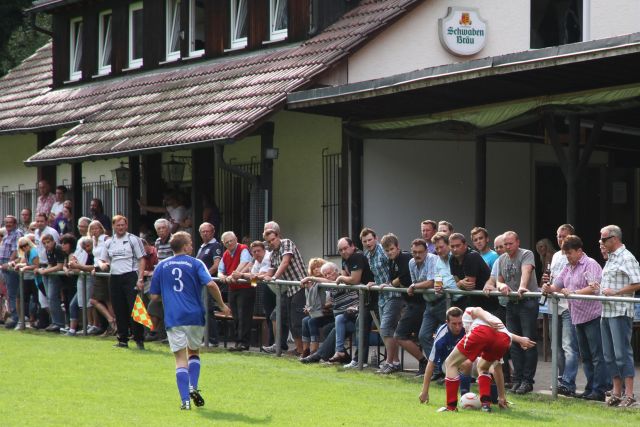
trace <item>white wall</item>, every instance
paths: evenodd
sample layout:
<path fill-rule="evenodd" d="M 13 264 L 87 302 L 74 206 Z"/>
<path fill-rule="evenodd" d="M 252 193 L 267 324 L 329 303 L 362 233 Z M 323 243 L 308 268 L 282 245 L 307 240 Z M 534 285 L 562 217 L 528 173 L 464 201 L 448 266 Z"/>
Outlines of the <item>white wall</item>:
<path fill-rule="evenodd" d="M 411 240 L 419 236 L 419 223 L 425 219 L 441 220 L 445 219 L 453 223 L 456 230 L 467 236 L 474 225 L 475 155 L 474 143 L 468 140 L 452 141 L 438 141 L 366 140 L 364 144 L 364 168 L 363 225 L 373 228 L 381 236 L 391 231 L 399 237 L 402 247 L 408 249 Z M 519 233 L 524 248 L 533 248 L 534 240 L 533 232 L 535 217 L 535 162 L 556 163 L 556 156 L 551 146 L 518 142 L 499 142 L 488 140 L 487 145 L 487 175 L 486 226 L 492 237 L 507 230 L 513 230 Z M 589 164 L 606 164 L 608 157 L 606 152 L 594 152 Z"/>
<path fill-rule="evenodd" d="M 322 151 L 326 146 L 332 154 L 340 151 L 342 138 L 341 119 L 294 112 L 283 111 L 274 115 L 272 120 L 275 124 L 274 147 L 279 148 L 279 158 L 274 161 L 273 192 L 273 220 L 277 221 L 282 229 L 283 236 L 292 239 L 299 248 L 305 261 L 312 257 L 322 256 Z M 234 163 L 248 162 L 252 156 L 260 157 L 260 139 L 256 137 L 249 137 L 225 147 L 225 161 L 235 157 Z"/>
<path fill-rule="evenodd" d="M 431 0 L 424 2 L 394 24 L 349 58 L 348 78 L 350 83 L 382 77 L 429 67 L 530 49 L 530 0 Z M 452 6 L 473 7 L 478 8 L 481 17 L 487 22 L 487 43 L 484 49 L 474 56 L 461 58 L 447 52 L 440 43 L 438 32 L 438 19 L 447 15 L 447 8 Z"/>
<path fill-rule="evenodd" d="M 636 32 L 640 32 L 640 1 L 634 0 L 584 0 L 584 2 L 589 3 L 591 8 L 590 27 L 591 39 L 598 39 Z"/>

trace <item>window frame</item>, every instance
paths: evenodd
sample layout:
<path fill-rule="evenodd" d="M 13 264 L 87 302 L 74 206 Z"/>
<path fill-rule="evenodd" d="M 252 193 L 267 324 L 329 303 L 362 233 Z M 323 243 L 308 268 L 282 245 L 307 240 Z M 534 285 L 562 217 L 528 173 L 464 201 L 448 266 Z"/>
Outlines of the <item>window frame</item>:
<path fill-rule="evenodd" d="M 197 9 L 196 4 L 197 0 L 189 0 L 189 57 L 195 57 L 204 55 L 206 49 L 195 49 L 196 33 L 195 35 L 196 27 L 196 11 Z M 204 24 L 206 27 L 206 19 Z"/>
<path fill-rule="evenodd" d="M 69 21 L 69 80 L 72 81 L 80 80 L 82 77 L 82 51 L 83 45 L 82 41 L 83 33 L 83 19 L 81 16 L 72 18 Z M 80 24 L 76 30 L 76 23 L 80 23 Z M 78 68 L 77 72 L 75 66 L 78 62 Z"/>
<path fill-rule="evenodd" d="M 134 34 L 133 19 L 133 14 L 138 11 L 140 11 L 144 14 L 143 6 L 143 2 L 142 1 L 138 2 L 134 2 L 129 5 L 128 16 L 128 31 L 129 29 L 128 38 L 128 69 L 138 68 L 143 65 L 143 57 L 134 59 L 133 56 Z"/>
<path fill-rule="evenodd" d="M 269 0 L 269 33 L 270 41 L 278 41 L 285 40 L 288 36 L 288 26 L 284 29 L 278 30 L 274 30 L 275 13 L 279 2 L 285 3 L 285 11 L 289 10 L 288 9 L 288 0 Z"/>
<path fill-rule="evenodd" d="M 181 4 L 182 0 L 165 0 L 166 19 L 165 22 L 165 31 L 166 61 L 173 61 L 179 59 L 181 56 L 180 41 L 181 37 L 180 35 L 182 30 L 180 26 L 181 22 L 180 20 L 181 8 Z M 173 39 L 174 34 L 178 39 L 178 50 L 171 50 L 173 45 L 176 40 Z M 177 24 L 177 33 L 175 30 Z"/>
<path fill-rule="evenodd" d="M 237 4 L 244 3 L 244 6 L 247 11 L 247 20 L 248 18 L 248 0 L 230 0 L 230 40 L 230 49 L 240 49 L 245 48 L 248 44 L 248 37 L 235 38 L 237 26 L 237 17 L 238 13 L 237 8 Z"/>
<path fill-rule="evenodd" d="M 111 66 L 113 55 L 113 16 L 112 9 L 108 9 L 100 12 L 98 16 L 98 75 L 103 75 L 111 73 Z M 110 16 L 108 26 L 107 36 L 110 38 L 111 50 L 110 54 L 111 58 L 108 65 L 103 65 L 105 45 L 104 28 L 104 17 L 108 15 Z"/>

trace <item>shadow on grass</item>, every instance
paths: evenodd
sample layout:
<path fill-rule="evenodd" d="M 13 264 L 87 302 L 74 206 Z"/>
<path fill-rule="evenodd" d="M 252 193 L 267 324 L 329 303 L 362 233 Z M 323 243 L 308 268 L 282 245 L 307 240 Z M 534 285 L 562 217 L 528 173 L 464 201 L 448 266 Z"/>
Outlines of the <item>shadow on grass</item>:
<path fill-rule="evenodd" d="M 212 420 L 220 421 L 224 421 L 236 423 L 253 424 L 267 424 L 271 423 L 272 419 L 271 415 L 261 418 L 251 417 L 240 413 L 226 412 L 218 410 L 212 409 L 198 409 L 197 412 L 198 415 Z"/>

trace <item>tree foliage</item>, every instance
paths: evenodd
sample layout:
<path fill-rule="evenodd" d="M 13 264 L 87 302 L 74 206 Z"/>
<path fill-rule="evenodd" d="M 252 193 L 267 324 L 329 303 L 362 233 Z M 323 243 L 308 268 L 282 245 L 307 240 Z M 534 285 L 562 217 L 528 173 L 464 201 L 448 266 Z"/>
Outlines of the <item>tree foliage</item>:
<path fill-rule="evenodd" d="M 46 35 L 35 31 L 31 26 L 30 21 L 30 17 L 23 15 L 22 11 L 33 2 L 30 0 L 2 0 L 0 3 L 0 76 L 6 74 L 7 72 L 33 53 L 36 49 L 45 44 L 50 38 Z M 47 29 L 51 28 L 51 21 L 49 15 L 39 14 L 36 19 L 37 25 Z"/>

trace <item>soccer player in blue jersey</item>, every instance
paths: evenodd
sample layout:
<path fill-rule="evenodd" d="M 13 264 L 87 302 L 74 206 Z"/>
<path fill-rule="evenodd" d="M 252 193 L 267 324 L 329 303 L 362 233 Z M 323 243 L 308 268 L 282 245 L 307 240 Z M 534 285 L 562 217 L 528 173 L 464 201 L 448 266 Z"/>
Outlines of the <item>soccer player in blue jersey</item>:
<path fill-rule="evenodd" d="M 428 360 L 423 382 L 423 387 L 419 397 L 421 403 L 429 403 L 429 392 L 430 384 L 434 377 L 433 373 L 438 373 L 442 371 L 442 365 L 453 349 L 457 344 L 465 335 L 462 320 L 463 311 L 457 307 L 450 307 L 446 313 L 446 323 L 440 326 L 436 332 L 433 345 Z M 460 367 L 461 374 L 461 394 L 468 392 L 470 387 L 470 378 L 471 362 Z"/>
<path fill-rule="evenodd" d="M 170 245 L 175 255 L 160 262 L 155 268 L 150 289 L 151 299 L 158 300 L 161 296 L 164 304 L 164 318 L 170 347 L 175 356 L 177 385 L 182 404 L 181 409 L 190 410 L 190 397 L 195 406 L 204 406 L 204 401 L 197 386 L 200 372 L 199 348 L 204 336 L 205 314 L 202 298 L 202 288 L 206 287 L 225 315 L 231 315 L 230 309 L 223 301 L 219 289 L 202 261 L 189 255 L 193 250 L 191 236 L 184 232 L 177 232 L 170 238 Z"/>

